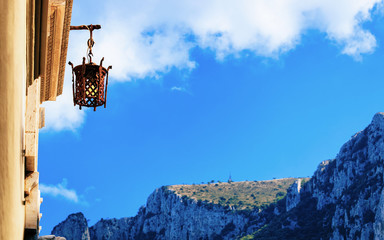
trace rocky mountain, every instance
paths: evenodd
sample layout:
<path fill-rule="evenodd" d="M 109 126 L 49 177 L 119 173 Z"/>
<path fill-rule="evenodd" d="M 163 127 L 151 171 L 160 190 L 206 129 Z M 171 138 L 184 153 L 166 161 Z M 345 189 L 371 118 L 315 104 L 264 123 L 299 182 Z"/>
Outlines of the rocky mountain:
<path fill-rule="evenodd" d="M 72 214 L 67 217 L 67 219 L 56 226 L 54 228 L 52 231 L 52 234 L 58 236 L 65 236 L 66 240 L 89 240 L 90 238 L 89 232 L 88 225 L 87 221 L 82 213 L 75 213 L 77 214 Z"/>
<path fill-rule="evenodd" d="M 212 183 L 208 186 L 176 185 L 157 189 L 149 196 L 146 206 L 141 208 L 136 216 L 129 218 L 101 220 L 89 228 L 82 213 L 71 215 L 56 227 L 51 233 L 71 239 L 111 240 L 124 239 L 206 239 L 210 240 L 223 239 L 292 239 L 299 240 L 320 239 L 343 240 L 351 239 L 368 240 L 373 239 L 377 240 L 384 239 L 384 193 L 383 188 L 384 160 L 384 113 L 377 113 L 367 128 L 356 134 L 342 147 L 335 159 L 321 162 L 311 179 L 286 179 L 243 184 L 235 183 Z M 227 189 L 223 195 L 220 189 Z"/>
<path fill-rule="evenodd" d="M 248 227 L 249 221 L 254 218 L 249 216 L 254 215 L 259 218 L 264 214 L 263 209 L 283 198 L 288 188 L 298 179 L 288 178 L 266 181 L 255 181 L 201 184 L 197 185 L 181 185 L 167 186 L 157 189 L 149 196 L 146 206 L 141 208 L 135 217 L 118 219 L 102 219 L 93 226 L 88 228 L 86 220 L 82 213 L 71 214 L 67 219 L 55 227 L 51 234 L 65 236 L 67 240 L 76 239 L 114 240 L 129 239 L 233 239 L 242 234 Z M 258 222 L 264 222 L 260 218 Z"/>

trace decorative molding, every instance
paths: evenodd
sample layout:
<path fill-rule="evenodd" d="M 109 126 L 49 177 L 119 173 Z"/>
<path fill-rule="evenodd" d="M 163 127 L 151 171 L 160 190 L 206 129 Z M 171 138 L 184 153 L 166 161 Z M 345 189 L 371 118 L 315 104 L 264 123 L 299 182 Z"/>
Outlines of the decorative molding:
<path fill-rule="evenodd" d="M 41 97 L 40 102 L 49 101 L 55 101 L 57 96 L 61 95 L 63 90 L 65 70 L 67 50 L 68 48 L 68 42 L 73 0 L 48 0 L 48 5 L 46 8 L 46 21 L 43 21 L 46 26 L 41 27 L 46 29 L 44 36 L 41 36 L 46 39 L 42 43 L 45 47 L 43 62 L 41 84 Z"/>

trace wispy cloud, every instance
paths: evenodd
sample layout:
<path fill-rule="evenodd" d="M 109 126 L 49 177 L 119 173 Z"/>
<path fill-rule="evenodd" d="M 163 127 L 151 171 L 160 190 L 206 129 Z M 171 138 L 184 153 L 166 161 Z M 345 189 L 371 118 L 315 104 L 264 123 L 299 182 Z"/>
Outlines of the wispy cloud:
<path fill-rule="evenodd" d="M 71 202 L 78 203 L 87 204 L 87 203 L 83 198 L 83 196 L 79 196 L 74 189 L 71 189 L 67 188 L 68 181 L 64 178 L 61 183 L 60 183 L 56 185 L 48 185 L 41 183 L 39 186 L 40 192 L 41 190 L 42 195 L 49 195 L 55 197 L 60 197 L 65 199 Z"/>
<path fill-rule="evenodd" d="M 376 38 L 370 31 L 364 28 L 363 24 L 371 20 L 372 14 L 383 14 L 383 0 L 262 0 L 258 1 L 246 0 L 231 1 L 227 0 L 186 0 L 182 1 L 164 0 L 117 0 L 112 3 L 107 0 L 96 15 L 103 19 L 101 31 L 95 33 L 94 60 L 105 57 L 105 65 L 113 65 L 111 81 L 128 81 L 147 77 L 158 78 L 172 69 L 191 71 L 198 65 L 191 57 L 190 53 L 193 48 L 199 48 L 211 51 L 215 54 L 218 61 L 223 61 L 230 55 L 241 57 L 243 51 L 267 58 L 277 58 L 283 53 L 293 50 L 300 42 L 302 37 L 310 30 L 315 30 L 323 34 L 331 44 L 338 46 L 342 54 L 348 55 L 357 60 L 361 60 L 362 55 L 372 53 L 376 46 Z M 46 124 L 49 129 L 58 130 L 68 129 L 73 131 L 84 123 L 85 112 L 76 110 L 72 105 L 70 73 L 67 72 L 64 94 L 54 103 L 47 103 Z M 68 58 L 80 62 L 85 53 L 85 44 L 88 34 L 71 33 Z M 79 4 L 79 8 L 88 6 Z"/>
<path fill-rule="evenodd" d="M 187 90 L 183 87 L 181 87 L 173 86 L 172 88 L 171 86 L 171 91 L 179 91 L 183 92 Z"/>

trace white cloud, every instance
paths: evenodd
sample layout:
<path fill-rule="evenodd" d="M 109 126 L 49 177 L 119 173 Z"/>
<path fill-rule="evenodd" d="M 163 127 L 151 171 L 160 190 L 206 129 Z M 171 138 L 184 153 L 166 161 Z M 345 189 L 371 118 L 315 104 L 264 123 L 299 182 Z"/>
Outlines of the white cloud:
<path fill-rule="evenodd" d="M 230 54 L 237 54 L 244 50 L 252 51 L 255 55 L 277 58 L 280 54 L 290 50 L 300 43 L 301 36 L 309 29 L 314 29 L 324 33 L 333 42 L 339 45 L 342 53 L 358 58 L 363 54 L 372 52 L 376 46 L 375 37 L 368 31 L 362 27 L 362 23 L 370 20 L 372 9 L 376 6 L 382 5 L 382 0 L 263 0 L 256 1 L 250 0 L 231 1 L 227 0 L 191 0 L 177 1 L 171 0 L 123 1 L 107 2 L 104 20 L 102 34 L 98 43 L 101 54 L 117 67 L 110 74 L 117 80 L 126 81 L 132 78 L 154 77 L 167 72 L 173 67 L 181 69 L 193 69 L 196 65 L 190 58 L 190 50 L 194 47 L 213 50 L 220 61 Z"/>
<path fill-rule="evenodd" d="M 383 0 L 240 0 L 236 1 L 224 0 L 182 0 L 148 0 L 138 1 L 117 0 L 104 2 L 105 6 L 99 8 L 100 12 L 92 13 L 100 17 L 102 29 L 95 32 L 94 60 L 105 57 L 105 65 L 113 65 L 111 72 L 112 81 L 129 81 L 133 79 L 149 77 L 158 78 L 173 68 L 190 71 L 197 66 L 190 56 L 191 50 L 195 47 L 212 50 L 218 60 L 223 60 L 229 55 L 240 57 L 242 51 L 246 50 L 258 56 L 270 58 L 278 58 L 280 54 L 294 49 L 300 42 L 302 36 L 309 30 L 316 30 L 325 35 L 331 43 L 336 43 L 342 53 L 359 60 L 361 55 L 373 52 L 376 46 L 376 38 L 361 24 L 371 20 L 372 10 L 376 7 L 376 14 L 382 14 Z M 66 83 L 64 95 L 53 104 L 47 103 L 47 127 L 56 130 L 78 128 L 84 121 L 85 113 L 72 107 L 70 85 Z M 68 58 L 79 64 L 85 54 L 87 34 L 72 33 L 71 34 Z M 69 73 L 65 80 L 70 83 Z"/>
<path fill-rule="evenodd" d="M 45 102 L 42 106 L 46 108 L 45 113 L 45 120 L 46 126 L 41 131 L 53 130 L 57 131 L 62 130 L 67 130 L 74 131 L 82 125 L 85 120 L 85 109 L 80 111 L 79 111 L 78 107 L 74 107 L 73 103 L 72 90 L 70 85 L 65 84 L 63 94 L 57 98 L 57 100 L 53 102 Z"/>
<path fill-rule="evenodd" d="M 56 185 L 47 185 L 42 183 L 38 186 L 40 190 L 43 195 L 49 195 L 55 197 L 61 197 L 67 200 L 75 203 L 79 203 L 80 202 L 80 198 L 76 192 L 75 190 L 67 188 L 67 179 L 63 178 L 62 183 L 60 183 Z"/>

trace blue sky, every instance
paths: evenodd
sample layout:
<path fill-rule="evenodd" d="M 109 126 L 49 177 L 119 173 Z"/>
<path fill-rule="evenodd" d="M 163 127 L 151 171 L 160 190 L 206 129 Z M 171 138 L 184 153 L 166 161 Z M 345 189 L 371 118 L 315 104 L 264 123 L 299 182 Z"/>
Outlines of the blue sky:
<path fill-rule="evenodd" d="M 95 111 L 75 109 L 71 101 L 70 73 L 67 68 L 64 94 L 57 101 L 46 104 L 46 128 L 41 131 L 39 141 L 39 165 L 41 189 L 44 200 L 42 207 L 42 234 L 49 234 L 53 227 L 71 213 L 82 211 L 93 225 L 99 218 L 126 217 L 135 215 L 153 189 L 164 185 L 201 183 L 213 180 L 226 181 L 231 173 L 234 181 L 311 176 L 320 162 L 335 157 L 340 147 L 354 134 L 367 126 L 376 112 L 384 111 L 384 47 L 383 1 L 279 1 L 241 1 L 234 3 L 230 1 L 161 1 L 153 0 L 138 3 L 134 1 L 118 1 L 108 2 L 74 1 L 72 25 L 101 24 L 103 28 L 95 34 L 95 61 L 105 56 L 105 62 L 112 65 L 107 108 Z M 88 33 L 71 31 L 68 58 L 78 65 L 85 54 Z"/>

